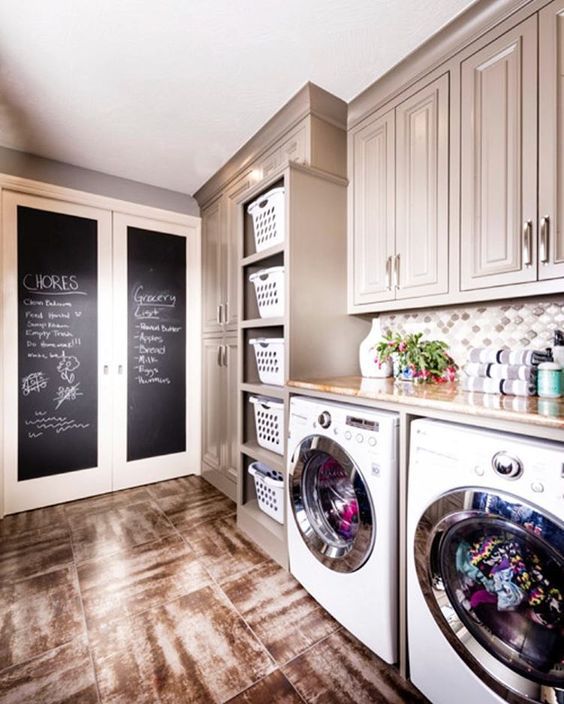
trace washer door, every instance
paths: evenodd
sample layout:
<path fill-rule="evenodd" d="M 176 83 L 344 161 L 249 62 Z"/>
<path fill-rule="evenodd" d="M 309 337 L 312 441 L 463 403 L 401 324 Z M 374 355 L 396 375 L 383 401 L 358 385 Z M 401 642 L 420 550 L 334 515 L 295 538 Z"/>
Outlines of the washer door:
<path fill-rule="evenodd" d="M 512 702 L 563 702 L 564 698 L 564 533 L 562 525 L 515 497 L 476 489 L 448 493 L 429 507 L 418 523 L 415 540 L 415 560 L 418 579 L 430 610 L 442 631 L 462 658 L 499 695 Z"/>
<path fill-rule="evenodd" d="M 309 550 L 323 564 L 336 572 L 352 572 L 360 568 L 367 560 L 373 548 L 376 532 L 376 522 L 371 497 L 361 472 L 347 452 L 336 442 L 324 436 L 309 436 L 302 441 L 293 456 L 289 483 L 290 501 L 296 523 Z"/>

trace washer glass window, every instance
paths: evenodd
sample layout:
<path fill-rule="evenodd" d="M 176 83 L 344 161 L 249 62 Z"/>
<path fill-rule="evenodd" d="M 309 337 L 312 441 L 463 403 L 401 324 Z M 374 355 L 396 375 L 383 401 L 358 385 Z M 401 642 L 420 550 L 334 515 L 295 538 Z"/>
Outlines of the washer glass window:
<path fill-rule="evenodd" d="M 290 484 L 290 502 L 298 528 L 308 548 L 317 559 L 334 571 L 351 572 L 359 568 L 366 562 L 373 548 L 376 530 L 376 524 L 371 497 L 360 471 L 350 456 L 339 444 L 324 436 L 310 436 L 301 443 L 294 457 Z"/>
<path fill-rule="evenodd" d="M 468 490 L 452 492 L 430 506 L 419 523 L 415 545 L 426 546 L 426 559 L 416 553 L 416 564 L 421 585 L 435 619 L 447 626 L 443 630 L 472 661 L 475 642 L 524 681 L 534 682 L 542 688 L 561 693 L 564 686 L 564 535 L 561 525 L 512 496 Z M 519 690 L 518 681 L 495 667 L 491 670 L 478 655 L 478 664 L 506 686 Z"/>

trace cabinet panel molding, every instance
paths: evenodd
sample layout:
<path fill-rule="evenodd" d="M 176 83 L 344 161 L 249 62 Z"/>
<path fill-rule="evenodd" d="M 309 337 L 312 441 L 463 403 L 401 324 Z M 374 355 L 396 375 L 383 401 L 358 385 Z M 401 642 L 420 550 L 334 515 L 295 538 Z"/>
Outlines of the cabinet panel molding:
<path fill-rule="evenodd" d="M 395 295 L 399 298 L 439 294 L 448 291 L 448 204 L 449 200 L 448 179 L 449 168 L 448 129 L 448 75 L 444 75 L 432 84 L 399 105 L 396 109 L 396 261 L 398 289 Z"/>
<path fill-rule="evenodd" d="M 394 253 L 395 227 L 395 158 L 394 154 L 395 128 L 394 112 L 390 111 L 355 134 L 352 141 L 353 161 L 353 258 L 352 274 L 354 285 L 354 304 L 393 299 L 394 295 L 391 285 L 390 260 Z"/>
<path fill-rule="evenodd" d="M 539 279 L 549 279 L 564 276 L 564 0 L 555 0 L 540 12 L 539 74 L 541 78 L 539 85 Z"/>
<path fill-rule="evenodd" d="M 222 261 L 224 257 L 223 250 L 225 246 L 223 232 L 225 225 L 225 200 L 223 196 L 216 200 L 202 212 L 202 274 L 203 296 L 202 326 L 204 332 L 220 332 L 222 328 L 220 307 L 224 300 L 224 278 Z"/>
<path fill-rule="evenodd" d="M 533 17 L 466 59 L 461 67 L 461 281 L 463 290 L 530 281 L 536 279 L 536 249 L 535 242 L 536 220 L 536 96 L 537 92 L 536 59 L 536 18 Z"/>

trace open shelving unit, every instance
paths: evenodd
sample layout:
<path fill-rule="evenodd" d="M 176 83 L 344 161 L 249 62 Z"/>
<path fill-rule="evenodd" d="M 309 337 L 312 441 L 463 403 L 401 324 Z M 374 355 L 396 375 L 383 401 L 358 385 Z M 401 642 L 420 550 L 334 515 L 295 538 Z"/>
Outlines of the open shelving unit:
<path fill-rule="evenodd" d="M 238 434 L 240 442 L 237 521 L 239 526 L 273 559 L 286 568 L 288 564 L 286 527 L 261 511 L 257 499 L 253 477 L 248 474 L 249 463 L 258 461 L 283 474 L 286 482 L 288 455 L 287 443 L 290 391 L 286 384 L 291 377 L 338 375 L 356 372 L 358 343 L 365 335 L 365 322 L 346 313 L 346 180 L 302 165 L 291 163 L 282 167 L 251 190 L 238 202 L 239 290 L 239 393 Z M 247 212 L 248 205 L 272 189 L 281 186 L 285 189 L 285 224 L 284 241 L 260 252 L 256 251 L 251 217 Z M 253 394 L 283 401 L 283 455 L 259 446 L 254 421 L 254 411 L 248 400 Z M 274 266 L 284 266 L 284 315 L 273 318 L 260 318 L 254 287 L 248 278 L 252 273 Z M 254 338 L 284 338 L 284 385 L 261 384 L 253 348 L 248 342 Z M 285 485 L 284 496 L 286 521 L 288 516 L 287 489 Z"/>

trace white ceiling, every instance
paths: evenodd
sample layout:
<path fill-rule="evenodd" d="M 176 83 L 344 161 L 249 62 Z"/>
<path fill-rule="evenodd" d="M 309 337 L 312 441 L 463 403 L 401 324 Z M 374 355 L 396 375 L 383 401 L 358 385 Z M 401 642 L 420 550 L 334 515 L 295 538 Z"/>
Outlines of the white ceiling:
<path fill-rule="evenodd" d="M 0 145 L 185 193 L 193 193 L 309 79 L 348 102 L 471 2 L 461 0 L 254 0 L 0 0 Z"/>

